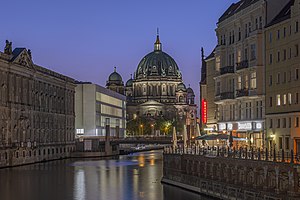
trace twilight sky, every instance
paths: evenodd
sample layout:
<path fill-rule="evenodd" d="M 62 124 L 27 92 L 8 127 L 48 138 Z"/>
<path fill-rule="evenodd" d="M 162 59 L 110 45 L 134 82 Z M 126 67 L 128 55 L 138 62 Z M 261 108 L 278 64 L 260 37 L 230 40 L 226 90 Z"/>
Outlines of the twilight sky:
<path fill-rule="evenodd" d="M 198 103 L 201 59 L 200 48 L 204 47 L 206 56 L 211 52 L 216 43 L 215 29 L 217 20 L 230 4 L 238 0 L 117 0 L 53 0 L 49 1 L 43 0 L 16 0 L 12 1 L 1 1 L 0 47 L 3 52 L 6 38 L 13 42 L 13 47 L 23 47 L 31 49 L 34 63 L 82 81 L 89 81 L 104 86 L 109 75 L 115 66 L 123 78 L 124 84 L 134 72 L 143 56 L 153 50 L 156 36 L 156 28 L 159 27 L 163 50 L 175 59 L 183 75 L 183 80 L 187 87 L 190 83 L 196 94 Z"/>

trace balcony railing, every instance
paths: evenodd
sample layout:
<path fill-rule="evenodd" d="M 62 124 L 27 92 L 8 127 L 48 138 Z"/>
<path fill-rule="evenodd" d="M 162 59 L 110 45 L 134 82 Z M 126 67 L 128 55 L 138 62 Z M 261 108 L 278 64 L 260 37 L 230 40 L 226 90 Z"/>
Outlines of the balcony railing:
<path fill-rule="evenodd" d="M 248 60 L 243 60 L 245 61 L 242 61 L 238 63 L 237 62 L 236 70 L 239 70 L 244 69 L 249 67 L 249 63 Z"/>
<path fill-rule="evenodd" d="M 233 99 L 234 99 L 234 92 L 224 92 L 226 93 L 221 93 L 220 96 L 220 100 Z"/>
<path fill-rule="evenodd" d="M 229 73 L 234 73 L 234 66 L 228 66 L 220 68 L 220 73 L 221 75 Z"/>
<path fill-rule="evenodd" d="M 241 90 L 237 90 L 236 96 L 239 97 L 249 96 L 249 90 L 247 89 L 239 89 Z"/>

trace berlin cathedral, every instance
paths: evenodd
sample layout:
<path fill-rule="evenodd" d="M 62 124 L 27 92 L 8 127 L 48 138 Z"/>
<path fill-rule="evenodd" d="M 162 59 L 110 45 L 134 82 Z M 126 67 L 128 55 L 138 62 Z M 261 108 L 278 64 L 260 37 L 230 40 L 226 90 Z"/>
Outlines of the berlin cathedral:
<path fill-rule="evenodd" d="M 168 133 L 172 132 L 172 124 L 181 132 L 184 124 L 186 125 L 189 138 L 195 135 L 196 127 L 197 106 L 194 101 L 195 97 L 193 89 L 189 87 L 187 89 L 182 79 L 182 75 L 177 64 L 173 58 L 162 50 L 162 45 L 159 38 L 158 34 L 154 46 L 154 50 L 142 58 L 138 65 L 133 77 L 128 80 L 125 85 L 121 76 L 116 70 L 115 68 L 113 73 L 110 74 L 106 86 L 109 89 L 127 96 L 127 122 L 137 119 L 146 119 L 146 121 L 152 121 L 152 126 L 161 118 L 169 122 Z"/>

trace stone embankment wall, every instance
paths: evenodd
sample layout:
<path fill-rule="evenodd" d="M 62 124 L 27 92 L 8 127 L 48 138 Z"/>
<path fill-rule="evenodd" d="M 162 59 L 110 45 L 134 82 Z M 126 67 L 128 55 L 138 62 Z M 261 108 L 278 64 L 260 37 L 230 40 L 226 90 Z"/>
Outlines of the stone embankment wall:
<path fill-rule="evenodd" d="M 204 194 L 222 199 L 244 199 L 285 200 L 293 200 L 300 199 L 300 165 L 295 163 L 267 161 L 225 157 L 217 156 L 212 157 L 207 155 L 183 154 L 165 152 L 163 160 L 163 177 L 162 182 L 198 192 Z"/>

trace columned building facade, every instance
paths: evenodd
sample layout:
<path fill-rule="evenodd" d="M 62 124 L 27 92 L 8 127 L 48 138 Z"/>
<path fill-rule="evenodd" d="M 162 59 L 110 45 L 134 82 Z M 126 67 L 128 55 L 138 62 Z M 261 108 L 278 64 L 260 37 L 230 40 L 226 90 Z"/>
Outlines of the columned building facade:
<path fill-rule="evenodd" d="M 37 65 L 33 63 L 30 50 L 23 48 L 17 48 L 13 50 L 11 42 L 6 41 L 4 52 L 0 52 L 0 167 L 11 166 L 47 160 L 56 159 L 69 156 L 74 149 L 74 124 L 75 120 L 74 109 L 74 95 L 75 89 L 74 80 L 70 78 L 57 73 Z"/>

